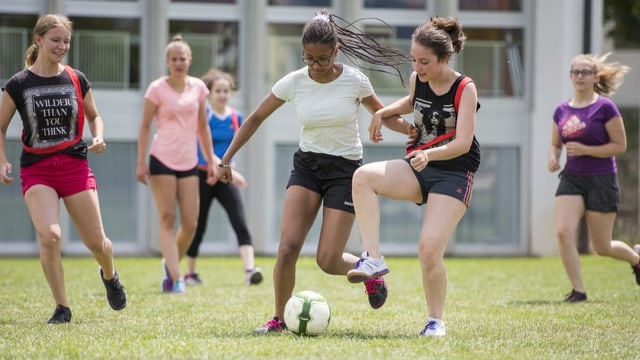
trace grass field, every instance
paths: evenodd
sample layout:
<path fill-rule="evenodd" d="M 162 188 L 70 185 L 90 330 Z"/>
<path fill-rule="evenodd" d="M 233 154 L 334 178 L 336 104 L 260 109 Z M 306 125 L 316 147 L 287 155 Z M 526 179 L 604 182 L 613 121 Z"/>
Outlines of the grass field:
<path fill-rule="evenodd" d="M 64 260 L 68 296 L 73 314 L 72 323 L 63 325 L 46 325 L 55 307 L 37 259 L 0 259 L 0 359 L 388 359 L 640 359 L 640 343 L 638 327 L 640 323 L 640 291 L 627 264 L 606 258 L 585 255 L 582 260 L 589 301 L 581 304 L 565 304 L 560 301 L 570 289 L 558 258 L 502 259 L 451 258 L 446 260 L 449 276 L 449 289 L 445 317 L 448 335 L 443 338 L 418 338 L 427 316 L 417 258 L 387 258 L 391 272 L 386 278 L 390 288 L 386 306 L 378 310 L 370 310 L 362 284 L 349 284 L 345 278 L 326 275 L 317 268 L 312 258 L 302 258 L 298 266 L 296 291 L 311 289 L 323 294 L 331 304 L 332 318 L 328 331 L 316 338 L 297 337 L 291 333 L 262 337 L 252 336 L 252 330 L 273 315 L 272 258 L 258 258 L 257 263 L 265 270 L 266 280 L 259 286 L 245 287 L 241 262 L 236 258 L 201 258 L 199 269 L 206 285 L 189 288 L 185 295 L 163 294 L 158 290 L 162 272 L 159 258 L 117 258 L 117 266 L 129 295 L 128 307 L 119 313 L 109 309 L 94 259 L 68 258 Z"/>

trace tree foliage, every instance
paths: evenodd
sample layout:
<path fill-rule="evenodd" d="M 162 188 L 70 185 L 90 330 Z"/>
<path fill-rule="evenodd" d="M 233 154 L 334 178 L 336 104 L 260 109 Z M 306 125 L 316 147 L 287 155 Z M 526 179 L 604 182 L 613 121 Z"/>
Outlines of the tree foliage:
<path fill-rule="evenodd" d="M 606 34 L 614 41 L 616 48 L 635 48 L 640 47 L 640 36 L 637 35 L 640 28 L 640 1 L 636 0 L 604 0 L 604 20 L 613 22 L 613 28 Z"/>

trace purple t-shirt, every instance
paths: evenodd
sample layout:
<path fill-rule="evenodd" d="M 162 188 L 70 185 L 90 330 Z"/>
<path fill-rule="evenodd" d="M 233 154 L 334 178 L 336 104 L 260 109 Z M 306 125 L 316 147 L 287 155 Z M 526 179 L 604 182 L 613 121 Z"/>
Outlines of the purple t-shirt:
<path fill-rule="evenodd" d="M 582 108 L 576 108 L 569 106 L 568 102 L 561 103 L 554 112 L 553 118 L 558 127 L 560 137 L 564 143 L 573 141 L 588 145 L 602 145 L 608 143 L 610 139 L 605 128 L 606 123 L 612 119 L 621 115 L 615 104 L 608 98 L 600 95 L 594 103 Z M 564 169 L 567 173 L 577 175 L 599 175 L 617 173 L 615 156 L 607 158 L 599 158 L 591 156 L 567 156 L 567 161 Z"/>

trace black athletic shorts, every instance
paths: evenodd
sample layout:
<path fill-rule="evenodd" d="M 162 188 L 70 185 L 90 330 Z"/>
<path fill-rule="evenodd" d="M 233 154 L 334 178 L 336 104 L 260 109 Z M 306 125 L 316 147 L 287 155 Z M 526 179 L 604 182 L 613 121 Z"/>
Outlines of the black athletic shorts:
<path fill-rule="evenodd" d="M 617 212 L 619 201 L 619 190 L 617 174 L 591 175 L 580 175 L 566 174 L 564 171 L 559 174 L 560 181 L 557 188 L 556 196 L 565 195 L 579 195 L 583 197 L 586 210 L 601 212 Z"/>
<path fill-rule="evenodd" d="M 422 205 L 426 203 L 428 198 L 428 193 L 436 193 L 453 197 L 463 202 L 468 208 L 472 195 L 473 181 L 474 173 L 470 171 L 455 171 L 440 169 L 436 167 L 428 166 L 420 172 L 412 169 L 420 185 L 422 196 L 422 202 L 416 205 Z M 405 159 L 408 163 L 410 159 Z"/>
<path fill-rule="evenodd" d="M 172 175 L 178 178 L 182 178 L 192 176 L 198 176 L 197 167 L 195 167 L 192 169 L 184 171 L 178 171 L 171 169 L 164 164 L 154 156 L 152 154 L 149 159 L 149 171 L 150 175 Z"/>
<path fill-rule="evenodd" d="M 293 161 L 293 166 L 287 186 L 298 185 L 320 194 L 323 199 L 323 206 L 329 208 L 343 210 L 354 214 L 354 208 L 352 198 L 352 178 L 355 171 L 358 167 L 362 165 L 362 160 L 351 160 L 338 156 L 309 152 L 304 152 L 299 150 L 294 154 Z"/>

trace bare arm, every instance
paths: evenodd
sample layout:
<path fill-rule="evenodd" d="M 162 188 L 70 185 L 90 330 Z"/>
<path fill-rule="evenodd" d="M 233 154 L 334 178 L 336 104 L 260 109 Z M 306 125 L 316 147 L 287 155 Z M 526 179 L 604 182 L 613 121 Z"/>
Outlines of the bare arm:
<path fill-rule="evenodd" d="M 245 120 L 235 134 L 231 143 L 220 161 L 221 165 L 228 165 L 237 152 L 253 135 L 265 119 L 271 115 L 277 109 L 284 104 L 284 101 L 278 98 L 270 92 Z M 226 183 L 233 181 L 231 167 L 223 167 L 218 170 L 218 178 L 222 181 Z"/>
<path fill-rule="evenodd" d="M 148 182 L 149 171 L 146 162 L 146 155 L 149 138 L 150 128 L 157 109 L 157 106 L 147 99 L 145 99 L 143 113 L 138 135 L 137 148 L 137 165 L 136 176 L 138 181 L 146 185 Z"/>
<path fill-rule="evenodd" d="M 562 153 L 563 144 L 558 130 L 557 124 L 554 122 L 552 126 L 551 143 L 549 151 L 549 156 L 548 163 L 547 167 L 550 172 L 554 172 L 560 169 L 560 157 Z"/>
<path fill-rule="evenodd" d="M 16 107 L 15 104 L 9 95 L 4 90 L 2 94 L 2 99 L 0 103 L 0 183 L 7 184 L 13 182 L 13 177 L 10 176 L 12 171 L 12 165 L 8 161 L 6 154 L 6 137 L 8 126 L 16 111 Z"/>
<path fill-rule="evenodd" d="M 205 110 L 206 106 L 204 100 L 200 102 L 198 114 L 198 135 L 201 149 L 207 163 L 207 184 L 213 185 L 217 180 L 216 176 L 219 160 L 213 152 L 213 146 L 212 135 L 208 123 Z"/>
<path fill-rule="evenodd" d="M 92 135 L 92 143 L 88 147 L 89 152 L 100 153 L 106 151 L 106 144 L 104 140 L 104 124 L 95 104 L 91 89 L 89 89 L 85 95 L 83 101 L 84 106 L 85 118 L 88 122 L 89 129 Z"/>

